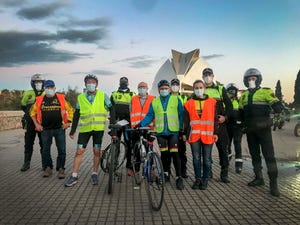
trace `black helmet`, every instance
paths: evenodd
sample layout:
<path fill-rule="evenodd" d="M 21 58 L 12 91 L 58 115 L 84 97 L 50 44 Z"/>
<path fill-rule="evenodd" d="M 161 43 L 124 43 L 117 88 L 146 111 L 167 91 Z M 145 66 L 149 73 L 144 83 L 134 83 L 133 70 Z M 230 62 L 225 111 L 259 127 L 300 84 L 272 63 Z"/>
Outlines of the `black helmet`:
<path fill-rule="evenodd" d="M 248 86 L 249 88 L 248 77 L 255 76 L 257 79 L 255 83 L 257 88 L 261 83 L 262 81 L 262 76 L 260 72 L 260 71 L 255 68 L 249 68 L 245 73 L 243 79 L 244 84 L 247 88 Z"/>
<path fill-rule="evenodd" d="M 180 80 L 176 78 L 175 78 L 171 80 L 171 85 L 173 85 L 175 83 L 180 84 Z"/>
<path fill-rule="evenodd" d="M 202 71 L 202 75 L 211 74 L 213 74 L 213 70 L 210 68 L 206 68 Z"/>
<path fill-rule="evenodd" d="M 89 74 L 85 76 L 84 81 L 86 84 L 88 79 L 92 79 L 96 81 L 97 85 L 98 83 L 98 79 L 95 75 L 91 74 Z"/>
<path fill-rule="evenodd" d="M 44 84 L 45 79 L 43 78 L 41 74 L 35 74 L 33 75 L 32 75 L 30 83 L 33 89 L 35 89 L 34 83 L 37 81 L 39 81 L 43 83 Z"/>
<path fill-rule="evenodd" d="M 166 80 L 160 80 L 158 84 L 158 88 L 160 88 L 162 86 L 166 86 L 170 87 L 170 83 Z"/>
<path fill-rule="evenodd" d="M 233 95 L 233 96 L 237 96 L 238 90 L 239 90 L 235 83 L 229 83 L 226 87 L 227 92 Z"/>

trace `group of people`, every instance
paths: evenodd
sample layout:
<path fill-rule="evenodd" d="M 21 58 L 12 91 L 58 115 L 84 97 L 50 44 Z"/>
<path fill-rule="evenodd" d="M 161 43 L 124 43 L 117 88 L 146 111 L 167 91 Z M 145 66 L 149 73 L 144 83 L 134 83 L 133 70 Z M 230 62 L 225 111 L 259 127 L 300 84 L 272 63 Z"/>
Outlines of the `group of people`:
<path fill-rule="evenodd" d="M 49 177 L 52 173 L 53 166 L 50 152 L 53 136 L 55 139 L 58 152 L 56 167 L 60 179 L 65 178 L 65 166 L 66 151 L 65 130 L 71 126 L 70 136 L 73 140 L 78 125 L 80 126 L 77 142 L 77 147 L 74 159 L 72 174 L 66 179 L 64 185 L 68 187 L 75 185 L 78 181 L 79 167 L 90 138 L 93 137 L 93 168 L 91 179 L 94 185 L 98 184 L 98 171 L 100 160 L 101 146 L 106 124 L 106 118 L 109 111 L 109 123 L 113 124 L 121 120 L 127 120 L 132 128 L 149 126 L 157 131 L 157 140 L 160 150 L 166 182 L 170 182 L 171 168 L 172 161 L 175 169 L 176 185 L 177 190 L 184 190 L 184 178 L 188 177 L 187 171 L 186 142 L 190 144 L 192 155 L 195 180 L 191 188 L 205 190 L 208 186 L 208 180 L 213 177 L 212 168 L 212 150 L 214 142 L 218 150 L 220 168 L 221 166 L 220 181 L 224 183 L 230 183 L 228 172 L 229 164 L 232 157 L 231 144 L 233 142 L 235 153 L 235 173 L 241 173 L 243 164 L 241 142 L 243 133 L 246 133 L 248 145 L 250 151 L 255 177 L 248 185 L 253 186 L 264 185 L 260 152 L 262 152 L 266 162 L 270 183 L 270 193 L 274 196 L 280 196 L 277 183 L 278 170 L 274 153 L 271 130 L 272 122 L 270 118 L 271 109 L 278 114 L 282 109 L 282 104 L 275 96 L 271 89 L 261 87 L 262 75 L 257 69 L 251 68 L 246 71 L 243 78 L 244 83 L 247 88 L 238 99 L 239 89 L 232 82 L 225 87 L 214 81 L 214 74 L 212 68 L 205 68 L 202 72 L 202 78 L 193 82 L 193 93 L 189 96 L 180 93 L 180 80 L 175 78 L 170 81 L 164 80 L 159 81 L 157 85 L 159 96 L 148 95 L 148 85 L 144 82 L 138 83 L 137 94 L 129 89 L 128 77 L 121 77 L 118 90 L 113 92 L 110 97 L 102 91 L 98 90 L 98 77 L 89 74 L 84 79 L 86 91 L 79 95 L 74 114 L 72 108 L 63 95 L 55 92 L 55 83 L 51 80 L 44 81 L 40 74 L 32 76 L 31 82 L 33 89 L 29 93 L 25 92 L 22 102 L 22 106 L 26 117 L 25 148 L 25 159 L 21 171 L 29 170 L 35 135 L 38 134 L 40 140 L 42 160 L 42 166 L 44 170 L 43 177 Z M 125 139 L 128 148 L 126 165 L 129 177 L 134 175 L 131 161 L 131 148 L 135 139 Z M 116 134 L 109 134 L 121 136 L 125 132 L 126 126 Z"/>

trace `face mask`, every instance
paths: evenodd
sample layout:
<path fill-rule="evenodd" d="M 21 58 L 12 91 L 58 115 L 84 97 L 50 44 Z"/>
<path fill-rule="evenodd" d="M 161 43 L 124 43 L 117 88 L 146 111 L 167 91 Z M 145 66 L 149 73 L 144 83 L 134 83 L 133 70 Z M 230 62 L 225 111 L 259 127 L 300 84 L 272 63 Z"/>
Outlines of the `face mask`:
<path fill-rule="evenodd" d="M 254 89 L 256 86 L 256 85 L 254 80 L 250 80 L 249 82 L 248 80 L 249 87 L 250 89 Z"/>
<path fill-rule="evenodd" d="M 143 95 L 147 94 L 147 89 L 143 88 L 138 88 L 138 93 L 139 95 Z"/>
<path fill-rule="evenodd" d="M 55 93 L 54 89 L 45 89 L 45 94 L 49 97 L 53 97 Z"/>
<path fill-rule="evenodd" d="M 171 86 L 172 93 L 173 92 L 179 92 L 179 86 L 175 85 L 173 86 Z"/>
<path fill-rule="evenodd" d="M 128 86 L 127 82 L 120 82 L 120 88 L 123 89 L 127 89 L 128 87 Z"/>
<path fill-rule="evenodd" d="M 194 89 L 194 92 L 197 97 L 203 96 L 204 92 L 204 89 Z"/>
<path fill-rule="evenodd" d="M 166 97 L 169 93 L 169 90 L 167 89 L 162 89 L 161 91 L 160 89 L 160 94 L 162 97 Z"/>
<path fill-rule="evenodd" d="M 92 84 L 87 84 L 86 87 L 89 92 L 94 92 L 96 88 L 96 84 L 90 83 Z"/>
<path fill-rule="evenodd" d="M 206 76 L 203 78 L 205 83 L 208 84 L 212 82 L 213 78 L 210 76 Z"/>
<path fill-rule="evenodd" d="M 41 91 L 42 89 L 42 83 L 35 83 L 35 88 L 37 91 Z"/>

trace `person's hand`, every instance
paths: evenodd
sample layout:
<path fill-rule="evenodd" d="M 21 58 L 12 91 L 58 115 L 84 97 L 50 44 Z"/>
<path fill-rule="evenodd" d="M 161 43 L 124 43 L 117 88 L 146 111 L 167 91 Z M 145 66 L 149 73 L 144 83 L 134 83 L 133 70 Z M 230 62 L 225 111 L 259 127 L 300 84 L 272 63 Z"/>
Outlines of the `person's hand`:
<path fill-rule="evenodd" d="M 217 142 L 218 140 L 218 136 L 217 135 L 213 135 L 214 139 L 214 142 Z"/>
<path fill-rule="evenodd" d="M 44 129 L 43 128 L 42 125 L 38 124 L 35 124 L 35 129 L 40 132 Z"/>
<path fill-rule="evenodd" d="M 64 123 L 62 127 L 64 128 L 62 129 L 66 129 L 70 127 L 70 123 Z"/>
<path fill-rule="evenodd" d="M 218 116 L 218 122 L 220 123 L 224 123 L 226 119 L 225 116 L 219 115 Z"/>

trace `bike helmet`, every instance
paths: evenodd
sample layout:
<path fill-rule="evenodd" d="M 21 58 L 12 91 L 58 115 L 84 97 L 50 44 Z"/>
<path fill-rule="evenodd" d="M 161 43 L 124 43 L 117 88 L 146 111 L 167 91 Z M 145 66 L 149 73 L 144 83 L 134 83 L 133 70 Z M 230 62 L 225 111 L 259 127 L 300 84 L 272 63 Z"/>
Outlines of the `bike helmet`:
<path fill-rule="evenodd" d="M 262 81 L 262 76 L 260 72 L 260 71 L 255 68 L 249 68 L 245 73 L 243 79 L 244 84 L 247 88 L 248 86 L 249 88 L 248 77 L 255 76 L 257 78 L 255 83 L 257 88 L 261 83 Z"/>
<path fill-rule="evenodd" d="M 171 85 L 175 84 L 175 83 L 179 85 L 180 84 L 180 80 L 176 78 L 175 78 L 171 80 Z"/>
<path fill-rule="evenodd" d="M 210 68 L 206 68 L 202 71 L 202 75 L 211 74 L 213 74 L 213 70 Z"/>
<path fill-rule="evenodd" d="M 97 85 L 98 83 L 98 79 L 95 75 L 91 74 L 89 74 L 85 76 L 84 81 L 86 84 L 88 79 L 92 79 L 96 81 Z"/>
<path fill-rule="evenodd" d="M 34 83 L 38 81 L 42 82 L 44 84 L 45 79 L 43 78 L 41 74 L 34 74 L 33 76 L 32 74 L 30 85 L 31 83 L 32 88 L 35 89 L 35 87 Z"/>
<path fill-rule="evenodd" d="M 162 86 L 166 86 L 170 87 L 170 83 L 166 80 L 160 80 L 158 84 L 158 88 L 160 88 Z"/>
<path fill-rule="evenodd" d="M 235 83 L 229 83 L 226 87 L 226 91 L 230 94 L 234 96 L 237 96 L 238 90 L 239 90 Z"/>

